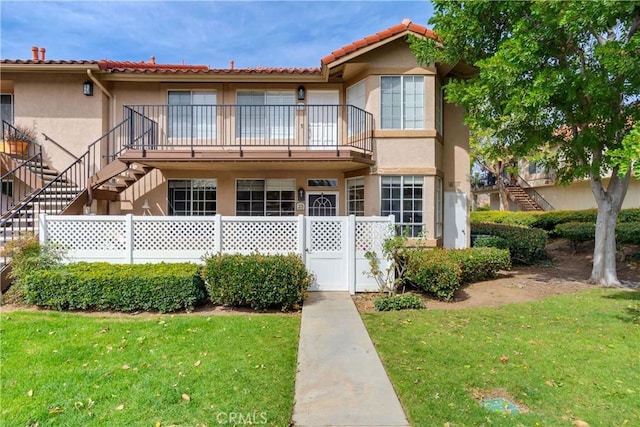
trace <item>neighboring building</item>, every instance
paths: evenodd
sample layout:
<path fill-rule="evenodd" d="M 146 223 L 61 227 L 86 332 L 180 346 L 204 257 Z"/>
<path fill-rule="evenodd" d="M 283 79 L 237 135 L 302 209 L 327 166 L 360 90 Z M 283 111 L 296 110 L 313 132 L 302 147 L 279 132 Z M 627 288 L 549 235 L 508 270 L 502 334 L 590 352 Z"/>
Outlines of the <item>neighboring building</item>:
<path fill-rule="evenodd" d="M 538 163 L 521 160 L 518 164 L 519 176 L 506 181 L 516 185 L 507 187 L 510 210 L 535 210 L 536 205 L 541 210 L 572 210 L 595 209 L 597 205 L 588 179 L 577 180 L 567 186 L 556 183 L 555 173 L 548 171 Z M 473 188 L 474 199 L 486 200 L 489 196 L 489 206 L 491 210 L 501 210 L 501 205 L 499 195 L 494 185 L 495 179 L 485 174 Z M 640 180 L 631 177 L 628 189 L 622 208 L 640 208 Z M 603 181 L 604 185 L 608 185 L 608 178 L 604 177 Z"/>
<path fill-rule="evenodd" d="M 463 124 L 463 109 L 445 102 L 441 89 L 449 78 L 465 78 L 473 71 L 462 65 L 419 66 L 406 41 L 409 35 L 435 38 L 433 31 L 404 19 L 402 23 L 338 49 L 322 59 L 320 68 L 240 68 L 212 69 L 204 65 L 169 65 L 150 62 L 122 62 L 107 60 L 47 60 L 35 49 L 32 60 L 1 60 L 2 119 L 10 123 L 28 125 L 38 130 L 46 164 L 58 171 L 81 166 L 90 179 L 67 177 L 78 189 L 79 198 L 64 213 L 176 215 L 282 216 L 295 215 L 395 215 L 396 222 L 416 236 L 422 232 L 431 246 L 463 247 L 468 245 L 469 173 L 468 130 Z M 5 162 L 3 174 L 12 166 Z"/>

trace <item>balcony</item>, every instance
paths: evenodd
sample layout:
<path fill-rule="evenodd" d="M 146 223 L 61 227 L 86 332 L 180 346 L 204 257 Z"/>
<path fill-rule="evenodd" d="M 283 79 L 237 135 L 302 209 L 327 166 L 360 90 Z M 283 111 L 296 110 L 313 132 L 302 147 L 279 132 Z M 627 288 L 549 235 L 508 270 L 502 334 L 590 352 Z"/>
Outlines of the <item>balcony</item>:
<path fill-rule="evenodd" d="M 373 141 L 373 115 L 352 105 L 129 105 L 124 107 L 123 116 L 126 124 L 119 138 L 120 143 L 107 154 L 111 157 L 118 157 L 123 160 L 139 161 L 143 158 L 148 163 L 155 161 L 270 161 L 296 160 L 303 161 L 340 160 L 371 164 Z"/>

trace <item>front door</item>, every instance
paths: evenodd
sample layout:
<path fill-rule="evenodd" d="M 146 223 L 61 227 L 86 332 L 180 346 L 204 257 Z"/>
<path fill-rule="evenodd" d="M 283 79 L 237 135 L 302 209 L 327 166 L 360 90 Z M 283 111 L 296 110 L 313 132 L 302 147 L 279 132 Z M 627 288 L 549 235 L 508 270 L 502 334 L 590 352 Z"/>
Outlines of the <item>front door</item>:
<path fill-rule="evenodd" d="M 323 149 L 328 149 L 335 148 L 338 141 L 338 123 L 339 107 L 337 106 L 339 101 L 339 96 L 337 91 L 309 91 L 307 96 L 308 112 L 309 138 L 308 144 L 310 148 Z"/>
<path fill-rule="evenodd" d="M 334 216 L 338 215 L 338 192 L 309 192 L 307 195 L 307 207 L 308 205 L 307 214 L 309 216 Z"/>

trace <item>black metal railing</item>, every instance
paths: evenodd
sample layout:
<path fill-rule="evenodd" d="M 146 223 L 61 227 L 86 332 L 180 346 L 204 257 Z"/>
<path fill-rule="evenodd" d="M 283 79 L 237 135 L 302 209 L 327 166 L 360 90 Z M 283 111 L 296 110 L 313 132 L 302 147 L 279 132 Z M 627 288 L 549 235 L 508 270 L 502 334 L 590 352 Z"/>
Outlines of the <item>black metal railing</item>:
<path fill-rule="evenodd" d="M 241 151 L 247 147 L 262 147 L 285 148 L 290 151 L 298 148 L 317 149 L 336 149 L 339 155 L 340 148 L 347 147 L 354 148 L 365 154 L 371 153 L 373 145 L 373 115 L 352 105 L 129 105 L 124 107 L 123 116 L 131 121 L 131 136 L 125 147 L 143 151 L 182 148 L 192 151 L 206 147 L 235 147 Z"/>
<path fill-rule="evenodd" d="M 13 208 L 21 203 L 38 188 L 43 185 L 43 171 L 42 154 L 41 151 L 26 159 L 0 177 L 0 217 L 3 217 Z"/>
<path fill-rule="evenodd" d="M 526 181 L 522 176 L 518 175 L 518 184 L 528 195 L 537 205 L 545 211 L 551 211 L 555 209 L 551 204 Z"/>

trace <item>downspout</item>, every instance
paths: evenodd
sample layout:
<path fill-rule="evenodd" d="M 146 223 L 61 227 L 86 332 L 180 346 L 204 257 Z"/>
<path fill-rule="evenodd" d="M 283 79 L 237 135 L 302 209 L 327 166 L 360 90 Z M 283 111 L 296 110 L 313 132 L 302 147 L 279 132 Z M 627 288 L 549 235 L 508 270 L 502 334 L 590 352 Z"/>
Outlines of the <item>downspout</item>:
<path fill-rule="evenodd" d="M 111 120 L 112 124 L 111 127 L 113 127 L 115 122 L 115 113 L 116 109 L 115 100 L 113 96 L 100 82 L 92 73 L 91 69 L 87 69 L 86 71 L 89 78 L 107 97 L 111 106 L 112 113 L 111 114 Z M 91 186 L 89 182 L 87 182 L 87 205 L 91 204 L 93 200 L 92 190 Z M 107 206 L 107 211 L 109 210 L 109 206 Z"/>

